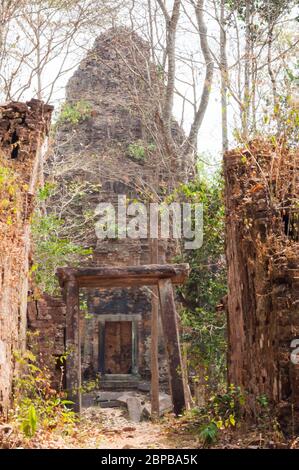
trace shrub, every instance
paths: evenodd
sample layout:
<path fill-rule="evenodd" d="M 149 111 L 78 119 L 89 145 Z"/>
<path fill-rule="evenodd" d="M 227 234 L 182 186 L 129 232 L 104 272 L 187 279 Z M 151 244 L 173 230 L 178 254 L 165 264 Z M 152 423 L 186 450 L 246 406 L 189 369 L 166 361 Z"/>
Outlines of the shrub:
<path fill-rule="evenodd" d="M 188 364 L 192 375 L 195 379 L 199 374 L 208 376 L 210 386 L 214 385 L 214 389 L 221 390 L 226 381 L 226 315 L 218 308 L 221 303 L 221 299 L 225 296 L 227 283 L 224 244 L 224 210 L 222 194 L 223 181 L 220 175 L 215 175 L 213 179 L 201 178 L 180 187 L 174 197 L 190 203 L 201 203 L 203 207 L 203 244 L 199 249 L 182 251 L 182 255 L 175 260 L 179 262 L 188 262 L 191 268 L 190 276 L 184 284 L 176 289 L 182 305 L 180 314 L 183 328 L 182 340 L 188 345 Z"/>
<path fill-rule="evenodd" d="M 212 444 L 217 440 L 218 434 L 218 429 L 215 423 L 214 422 L 210 422 L 202 427 L 200 433 L 200 437 L 203 442 L 203 443 L 208 445 Z"/>
<path fill-rule="evenodd" d="M 34 243 L 34 263 L 30 271 L 35 273 L 34 278 L 41 290 L 50 294 L 54 294 L 58 287 L 58 283 L 55 274 L 57 267 L 71 263 L 76 266 L 80 257 L 90 255 L 93 251 L 79 246 L 67 239 L 63 239 L 58 236 L 59 228 L 64 222 L 53 215 L 43 215 L 36 213 L 32 221 L 32 231 Z"/>
<path fill-rule="evenodd" d="M 141 140 L 139 140 L 135 142 L 128 145 L 128 156 L 134 160 L 141 162 L 145 161 L 152 151 L 153 153 L 156 149 L 156 145 L 153 143 L 146 143 Z"/>
<path fill-rule="evenodd" d="M 20 429 L 28 438 L 33 437 L 38 429 L 52 430 L 59 427 L 68 432 L 72 430 L 77 418 L 74 412 L 67 406 L 73 403 L 67 400 L 64 392 L 53 390 L 51 383 L 51 373 L 49 365 L 39 363 L 38 357 L 31 351 L 28 350 L 22 353 L 15 352 L 15 358 L 20 370 L 20 372 L 14 383 L 14 419 L 18 424 Z M 38 339 L 38 332 L 31 335 Z"/>
<path fill-rule="evenodd" d="M 218 438 L 221 431 L 230 428 L 235 428 L 241 419 L 243 414 L 245 402 L 244 396 L 239 388 L 231 384 L 225 393 L 219 393 L 215 395 L 211 395 L 206 405 L 200 408 L 199 407 L 195 408 L 188 412 L 187 417 L 190 421 L 190 424 L 195 431 L 199 436 L 205 445 L 213 444 Z"/>
<path fill-rule="evenodd" d="M 69 123 L 75 125 L 87 119 L 91 116 L 92 107 L 90 103 L 84 100 L 81 100 L 73 104 L 68 103 L 64 103 L 61 108 L 60 114 L 57 121 L 57 125 L 65 123 Z"/>

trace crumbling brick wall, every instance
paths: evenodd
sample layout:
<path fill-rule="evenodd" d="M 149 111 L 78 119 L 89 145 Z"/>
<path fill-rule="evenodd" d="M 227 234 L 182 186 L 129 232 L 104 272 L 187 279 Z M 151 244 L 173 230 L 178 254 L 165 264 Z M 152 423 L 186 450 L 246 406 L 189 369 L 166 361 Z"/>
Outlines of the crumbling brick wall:
<path fill-rule="evenodd" d="M 226 251 L 228 267 L 228 373 L 230 382 L 240 386 L 246 391 L 248 412 L 254 419 L 258 413 L 257 400 L 264 394 L 273 406 L 284 429 L 299 428 L 299 395 L 298 390 L 299 366 L 291 362 L 290 357 L 292 340 L 299 337 L 299 249 L 298 204 L 299 180 L 299 158 L 298 151 L 286 148 L 283 144 L 273 144 L 262 141 L 253 141 L 245 148 L 232 150 L 225 155 L 224 162 L 226 218 Z"/>
<path fill-rule="evenodd" d="M 66 306 L 62 298 L 52 296 L 44 294 L 39 299 L 32 300 L 28 303 L 27 320 L 27 324 L 29 331 L 37 334 L 37 338 L 39 362 L 42 364 L 44 363 L 53 370 L 53 386 L 58 388 L 64 385 L 64 372 L 63 368 L 64 364 L 65 346 L 65 324 Z"/>
<path fill-rule="evenodd" d="M 0 412 L 6 412 L 10 405 L 13 375 L 15 370 L 13 351 L 24 348 L 26 336 L 26 317 L 30 244 L 30 218 L 33 209 L 34 191 L 38 180 L 39 156 L 43 140 L 49 129 L 52 107 L 44 104 L 36 99 L 26 103 L 13 102 L 0 106 Z"/>

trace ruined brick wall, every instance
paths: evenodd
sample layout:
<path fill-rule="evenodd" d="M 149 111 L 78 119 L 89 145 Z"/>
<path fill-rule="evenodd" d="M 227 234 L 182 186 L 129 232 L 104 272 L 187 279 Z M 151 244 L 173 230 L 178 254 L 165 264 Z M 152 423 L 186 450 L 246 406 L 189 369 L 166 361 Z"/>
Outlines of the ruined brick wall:
<path fill-rule="evenodd" d="M 10 405 L 12 381 L 15 369 L 13 351 L 24 348 L 26 333 L 26 318 L 30 240 L 30 218 L 33 209 L 34 191 L 37 183 L 39 164 L 39 154 L 44 137 L 48 131 L 51 116 L 52 108 L 37 100 L 32 100 L 26 103 L 13 102 L 0 106 L 0 412 L 6 412 Z"/>
<path fill-rule="evenodd" d="M 258 397 L 266 395 L 285 429 L 291 429 L 292 425 L 299 427 L 299 396 L 298 391 L 299 365 L 292 364 L 290 357 L 292 340 L 299 337 L 299 236 L 298 213 L 299 173 L 299 158 L 298 151 L 287 149 L 282 145 L 275 145 L 261 141 L 253 141 L 246 149 L 236 149 L 227 153 L 224 160 L 226 219 L 226 251 L 228 267 L 228 341 L 229 345 L 228 362 L 229 381 L 242 387 L 247 393 L 248 413 L 256 418 Z"/>
<path fill-rule="evenodd" d="M 59 360 L 65 355 L 65 324 L 66 306 L 62 299 L 45 294 L 37 300 L 32 300 L 28 303 L 27 318 L 27 324 L 29 332 L 37 332 L 37 338 L 39 359 L 40 365 L 44 362 L 47 366 L 53 368 L 53 386 L 58 387 L 63 385 L 64 378 L 63 369 L 63 360 Z"/>

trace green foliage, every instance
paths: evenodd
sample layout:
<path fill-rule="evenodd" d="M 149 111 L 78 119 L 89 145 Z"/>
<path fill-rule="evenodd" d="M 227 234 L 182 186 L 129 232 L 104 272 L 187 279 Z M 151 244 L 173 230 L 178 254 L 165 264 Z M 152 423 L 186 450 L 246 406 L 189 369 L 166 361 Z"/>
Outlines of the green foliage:
<path fill-rule="evenodd" d="M 35 407 L 31 404 L 30 404 L 28 409 L 27 411 L 25 410 L 23 416 L 20 421 L 20 426 L 21 430 L 25 435 L 27 437 L 33 437 L 36 431 L 37 427 L 37 416 Z"/>
<path fill-rule="evenodd" d="M 280 146 L 283 141 L 290 147 L 296 148 L 298 144 L 299 134 L 299 111 L 298 104 L 293 104 L 293 98 L 290 94 L 286 96 L 280 96 L 273 112 L 270 105 L 265 109 L 263 117 L 264 131 L 268 135 L 274 146 Z"/>
<path fill-rule="evenodd" d="M 75 125 L 87 119 L 91 116 L 92 107 L 90 103 L 84 100 L 81 100 L 73 104 L 68 103 L 64 103 L 61 108 L 60 114 L 57 121 L 57 125 L 65 123 L 69 123 Z"/>
<path fill-rule="evenodd" d="M 187 417 L 190 423 L 190 429 L 192 428 L 200 437 L 205 445 L 213 444 L 219 436 L 219 433 L 224 430 L 230 428 L 235 428 L 240 421 L 244 412 L 245 398 L 239 387 L 235 387 L 232 383 L 225 392 L 210 395 L 209 399 L 204 407 L 194 409 L 187 413 Z M 209 393 L 209 388 L 207 384 Z"/>
<path fill-rule="evenodd" d="M 15 359 L 20 369 L 20 373 L 14 384 L 14 419 L 18 424 L 22 432 L 29 438 L 33 436 L 39 428 L 48 429 L 62 428 L 64 432 L 68 432 L 72 430 L 77 418 L 75 414 L 68 406 L 72 403 L 65 398 L 64 392 L 58 392 L 52 388 L 51 381 L 51 368 L 38 360 L 41 359 L 31 351 L 28 350 L 21 353 L 15 351 Z M 30 335 L 38 341 L 38 333 Z"/>
<path fill-rule="evenodd" d="M 139 140 L 135 142 L 128 145 L 128 156 L 134 160 L 140 162 L 142 162 L 146 160 L 150 152 L 154 152 L 156 148 L 155 144 L 151 143 L 147 144 L 142 141 L 143 140 Z"/>
<path fill-rule="evenodd" d="M 96 379 L 85 380 L 81 388 L 81 393 L 88 393 L 92 392 L 96 390 L 99 390 L 100 386 L 100 376 L 98 375 L 94 378 Z"/>
<path fill-rule="evenodd" d="M 265 100 L 263 119 L 263 130 L 269 137 L 274 145 L 281 146 L 282 142 L 286 143 L 288 147 L 296 148 L 298 146 L 299 132 L 299 116 L 298 95 L 299 71 L 299 61 L 294 62 L 290 61 L 288 68 L 284 70 L 281 82 L 281 94 L 277 96 L 277 99 L 274 108 L 270 98 Z"/>
<path fill-rule="evenodd" d="M 202 179 L 181 187 L 179 191 L 187 201 L 203 203 L 203 244 L 201 248 L 185 252 L 180 260 L 189 263 L 191 268 L 190 276 L 183 286 L 178 288 L 178 294 L 183 306 L 181 313 L 182 324 L 184 328 L 183 339 L 188 345 L 188 354 L 190 370 L 197 374 L 198 365 L 203 366 L 209 379 L 210 383 L 214 383 L 216 387 L 226 382 L 226 315 L 218 306 L 226 292 L 226 266 L 224 254 L 224 209 L 222 197 L 223 182 L 220 175 L 216 175 L 212 180 Z"/>
<path fill-rule="evenodd" d="M 69 240 L 78 245 L 83 244 L 89 234 L 94 233 L 94 229 L 97 218 L 94 208 L 94 202 L 98 195 L 102 184 L 75 177 L 75 178 L 60 181 L 61 184 L 52 185 L 49 198 L 46 203 L 49 212 L 59 214 L 59 219 L 63 219 L 63 223 L 59 227 L 57 234 L 60 238 Z"/>
<path fill-rule="evenodd" d="M 258 399 L 256 399 L 259 404 L 262 408 L 267 408 L 269 405 L 268 397 L 265 395 L 261 395 L 256 398 Z"/>
<path fill-rule="evenodd" d="M 154 152 L 156 149 L 156 145 L 153 143 L 151 143 L 147 145 L 147 151 L 150 152 Z"/>
<path fill-rule="evenodd" d="M 218 435 L 218 429 L 215 423 L 214 422 L 210 422 L 209 424 L 203 425 L 199 434 L 200 437 L 205 445 L 209 445 L 214 443 L 217 439 Z"/>
<path fill-rule="evenodd" d="M 281 14 L 285 12 L 289 12 L 292 7 L 296 4 L 296 0 L 291 1 L 289 0 L 252 0 L 249 2 L 250 12 L 251 13 L 255 12 L 259 14 L 258 21 L 257 25 L 259 26 L 265 22 L 269 23 L 278 18 Z M 249 4 L 244 0 L 226 0 L 226 4 L 228 8 L 232 11 L 236 11 L 239 17 L 243 21 L 245 21 L 246 15 L 246 4 Z M 255 26 L 253 24 L 252 28 Z"/>
<path fill-rule="evenodd" d="M 9 168 L 1 166 L 0 167 L 0 188 L 2 192 L 4 188 L 5 188 L 11 184 L 13 184 L 15 181 L 15 177 L 13 171 Z"/>
<path fill-rule="evenodd" d="M 54 185 L 56 184 L 46 182 L 44 185 L 45 186 L 40 187 L 37 192 L 37 197 L 38 201 L 43 202 L 47 200 L 52 194 L 56 186 Z"/>
<path fill-rule="evenodd" d="M 256 407 L 255 407 L 257 427 L 261 432 L 273 432 L 279 437 L 281 436 L 281 432 L 280 425 L 277 419 L 277 415 L 271 406 L 269 399 L 266 394 L 262 394 L 255 398 L 256 402 Z"/>
<path fill-rule="evenodd" d="M 207 406 L 207 411 L 210 418 L 216 424 L 219 429 L 223 429 L 232 426 L 233 428 L 236 424 L 237 420 L 241 418 L 243 406 L 245 405 L 245 397 L 241 391 L 240 387 L 236 387 L 235 385 L 231 384 L 228 389 L 225 393 L 220 394 L 211 395 L 209 402 Z"/>
<path fill-rule="evenodd" d="M 165 71 L 163 66 L 160 64 L 158 64 L 156 68 L 157 72 L 157 75 L 160 80 L 162 80 L 163 79 L 165 75 Z"/>
<path fill-rule="evenodd" d="M 137 141 L 137 142 L 129 144 L 128 149 L 128 155 L 135 160 L 140 161 L 141 161 L 145 160 L 146 156 L 146 150 L 142 141 Z"/>
<path fill-rule="evenodd" d="M 296 147 L 298 146 L 299 134 L 299 108 L 298 103 L 294 103 L 292 95 L 288 95 L 285 97 L 280 97 L 279 122 L 278 124 L 280 133 L 284 138 L 289 146 Z"/>
<path fill-rule="evenodd" d="M 59 237 L 59 230 L 64 222 L 52 214 L 44 215 L 36 212 L 32 221 L 32 230 L 34 245 L 34 264 L 31 269 L 35 274 L 35 280 L 41 290 L 50 294 L 54 294 L 58 287 L 58 283 L 55 274 L 57 267 L 69 264 L 76 265 L 81 257 L 89 256 L 93 251 L 90 249 L 86 249 L 73 243 L 67 239 L 63 239 Z"/>

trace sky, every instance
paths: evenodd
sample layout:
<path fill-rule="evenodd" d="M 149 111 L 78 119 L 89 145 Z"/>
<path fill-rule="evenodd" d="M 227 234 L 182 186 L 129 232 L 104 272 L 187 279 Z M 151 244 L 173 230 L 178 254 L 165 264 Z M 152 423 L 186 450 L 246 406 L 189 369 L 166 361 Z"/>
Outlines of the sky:
<path fill-rule="evenodd" d="M 91 27 L 88 24 L 88 32 L 78 34 L 69 54 L 65 58 L 64 54 L 60 54 L 52 60 L 45 66 L 43 76 L 43 86 L 51 85 L 63 63 L 64 72 L 55 85 L 50 101 L 58 112 L 65 95 L 65 86 L 89 48 L 91 48 L 95 38 L 105 29 L 110 28 L 112 24 L 131 25 L 129 10 L 123 6 L 116 18 L 107 20 L 104 25 Z M 196 30 L 196 21 L 194 13 L 187 0 L 182 5 L 187 9 L 181 15 L 177 36 L 177 81 L 176 85 L 181 94 L 192 100 L 193 96 L 192 87 L 185 84 L 192 81 L 192 73 L 187 59 L 191 57 L 196 66 L 194 75 L 197 86 L 197 99 L 201 94 L 205 71 L 205 66 L 200 48 L 199 34 Z M 198 137 L 198 151 L 201 158 L 209 163 L 209 171 L 219 168 L 221 161 L 221 119 L 220 82 L 219 71 L 215 65 L 214 78 L 208 106 Z M 32 36 L 30 27 L 21 29 L 17 26 L 11 28 L 10 39 L 12 46 L 9 52 L 16 55 L 16 62 L 18 63 L 18 57 L 30 49 Z M 210 48 L 217 57 L 219 57 L 219 26 L 214 17 L 213 1 L 206 1 L 205 18 L 208 30 L 208 40 Z M 147 11 L 148 0 L 134 0 L 139 5 L 138 9 L 134 11 L 134 27 L 136 32 L 146 36 L 149 30 Z M 238 109 L 231 98 L 228 108 L 229 132 L 230 145 L 234 145 L 233 132 L 238 116 Z M 20 84 L 28 82 L 28 70 L 35 68 L 34 53 L 31 58 L 26 56 L 29 68 L 25 64 L 16 75 L 15 90 Z M 236 62 L 234 55 L 236 50 L 234 37 L 236 33 L 231 31 L 227 51 L 230 64 Z M 193 109 L 191 105 L 186 104 L 184 119 L 184 129 L 187 134 L 193 119 Z M 36 94 L 34 79 L 31 84 L 21 96 L 15 94 L 14 99 L 28 100 Z M 178 122 L 181 122 L 182 100 L 176 95 L 174 103 L 173 113 Z M 68 25 L 68 20 L 66 17 L 64 28 L 56 28 L 54 40 L 59 44 Z M 156 31 L 158 35 L 165 30 L 162 25 L 164 20 L 158 18 Z M 47 101 L 49 87 L 45 91 L 44 97 Z M 239 32 L 242 43 L 242 28 Z M 100 5 L 104 0 L 99 0 Z M 258 84 L 261 93 L 261 85 Z M 297 22 L 294 27 L 298 26 Z"/>
<path fill-rule="evenodd" d="M 203 160 L 208 161 L 211 171 L 219 167 L 221 160 L 221 114 L 220 93 L 219 74 L 216 69 L 208 107 L 198 137 L 198 151 Z M 205 70 L 199 44 L 199 36 L 195 29 L 190 26 L 190 21 L 182 14 L 177 36 L 177 47 L 178 55 L 184 59 L 177 62 L 177 75 L 179 80 L 190 82 L 192 78 L 191 70 L 185 61 L 191 54 L 196 65 L 195 73 L 197 85 L 197 95 L 200 96 Z M 95 36 L 101 33 L 100 29 L 78 36 L 76 43 L 64 63 L 64 67 L 67 72 L 62 75 L 56 83 L 53 95 L 50 100 L 58 110 L 64 99 L 66 83 L 73 73 L 79 62 L 93 42 Z M 52 83 L 64 59 L 63 55 L 53 59 L 45 68 L 43 78 L 44 86 Z M 219 32 L 217 23 L 212 17 L 206 16 L 207 22 L 210 46 L 217 52 L 217 43 Z M 188 132 L 193 119 L 193 111 L 192 106 L 186 103 L 183 128 Z M 178 80 L 177 86 L 181 94 L 192 100 L 192 88 Z M 182 99 L 176 96 L 173 110 L 174 116 L 180 123 L 182 107 Z M 136 29 L 140 32 L 147 28 L 145 12 L 141 10 L 137 20 Z M 122 9 L 122 13 L 118 18 L 118 23 L 130 25 L 130 21 L 126 10 Z M 22 96 L 23 100 L 31 98 L 34 94 L 34 82 Z M 21 47 L 24 51 L 31 45 L 26 43 L 26 35 L 20 31 Z M 26 67 L 18 76 L 18 82 L 26 81 Z M 195 21 L 193 10 L 188 11 L 191 21 Z M 15 38 L 15 31 L 12 31 L 12 37 Z M 45 99 L 49 89 L 49 87 L 45 92 Z M 143 2 L 144 9 L 148 2 Z M 78 49 L 79 42 L 82 46 Z"/>

